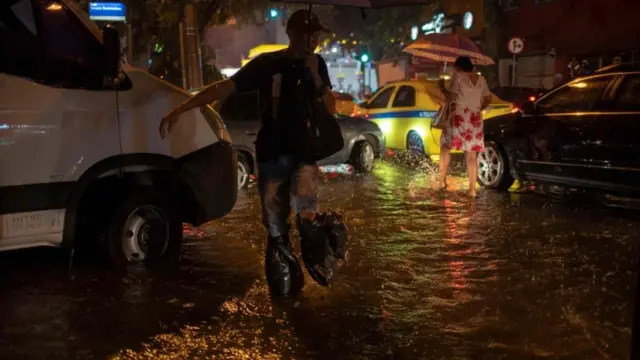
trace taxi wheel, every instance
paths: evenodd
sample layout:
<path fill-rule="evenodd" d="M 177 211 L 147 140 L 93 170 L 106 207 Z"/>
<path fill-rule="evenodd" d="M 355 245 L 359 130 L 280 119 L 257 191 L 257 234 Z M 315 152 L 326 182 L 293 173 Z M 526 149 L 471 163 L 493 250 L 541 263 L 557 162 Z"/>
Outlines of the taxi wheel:
<path fill-rule="evenodd" d="M 408 151 L 411 153 L 416 154 L 423 155 L 425 154 L 425 150 L 424 143 L 421 137 L 417 132 L 413 131 L 411 131 L 407 136 L 407 142 L 406 146 Z"/>

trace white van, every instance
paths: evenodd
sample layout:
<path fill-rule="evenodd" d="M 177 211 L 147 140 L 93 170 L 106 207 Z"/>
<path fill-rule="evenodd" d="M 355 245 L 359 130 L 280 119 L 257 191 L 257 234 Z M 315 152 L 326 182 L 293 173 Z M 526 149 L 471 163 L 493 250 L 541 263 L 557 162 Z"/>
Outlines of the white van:
<path fill-rule="evenodd" d="M 224 124 L 215 111 L 209 107 L 186 113 L 165 141 L 160 138 L 158 128 L 162 116 L 189 97 L 188 93 L 142 71 L 121 65 L 119 35 L 114 28 L 106 28 L 102 33 L 71 0 L 3 0 L 0 4 L 0 182 L 0 251 L 41 246 L 61 246 L 73 248 L 101 242 L 114 265 L 161 259 L 177 251 L 182 241 L 182 222 L 198 225 L 223 216 L 233 208 L 237 193 L 237 162 Z"/>

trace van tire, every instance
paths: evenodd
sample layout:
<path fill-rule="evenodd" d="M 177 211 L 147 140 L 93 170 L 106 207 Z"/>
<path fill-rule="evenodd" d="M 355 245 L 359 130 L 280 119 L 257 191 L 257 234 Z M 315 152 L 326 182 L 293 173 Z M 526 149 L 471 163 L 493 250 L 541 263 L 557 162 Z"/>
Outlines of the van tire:
<path fill-rule="evenodd" d="M 124 201 L 117 207 L 107 227 L 107 244 L 110 264 L 117 269 L 123 269 L 133 263 L 157 263 L 178 258 L 183 236 L 182 222 L 166 190 L 161 188 L 152 187 L 150 188 L 135 188 L 126 195 Z"/>

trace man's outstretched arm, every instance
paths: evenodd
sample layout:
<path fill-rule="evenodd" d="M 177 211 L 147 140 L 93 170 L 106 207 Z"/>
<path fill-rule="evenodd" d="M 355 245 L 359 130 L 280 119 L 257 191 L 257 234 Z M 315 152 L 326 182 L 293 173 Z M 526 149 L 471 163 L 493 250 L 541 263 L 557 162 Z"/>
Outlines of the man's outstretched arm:
<path fill-rule="evenodd" d="M 159 130 L 160 132 L 160 136 L 164 139 L 171 130 L 172 127 L 175 122 L 184 112 L 210 104 L 216 101 L 224 102 L 236 89 L 235 83 L 229 79 L 225 79 L 210 85 L 205 88 L 196 95 L 175 108 L 162 119 Z"/>
<path fill-rule="evenodd" d="M 243 92 L 249 92 L 259 89 L 264 82 L 271 77 L 273 70 L 273 62 L 270 57 L 262 55 L 251 61 L 230 78 L 212 84 L 204 89 L 196 95 L 174 109 L 162 119 L 159 130 L 160 136 L 164 139 L 173 125 L 180 117 L 183 113 L 192 109 L 211 104 L 217 101 L 223 103 L 234 91 Z"/>

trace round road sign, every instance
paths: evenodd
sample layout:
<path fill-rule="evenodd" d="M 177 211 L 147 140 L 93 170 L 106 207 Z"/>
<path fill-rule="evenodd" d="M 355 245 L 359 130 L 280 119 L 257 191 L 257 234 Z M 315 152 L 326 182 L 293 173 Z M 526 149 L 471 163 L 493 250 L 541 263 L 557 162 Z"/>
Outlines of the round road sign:
<path fill-rule="evenodd" d="M 521 53 L 524 49 L 524 42 L 521 38 L 515 37 L 511 39 L 510 39 L 508 43 L 508 49 L 513 55 Z"/>

